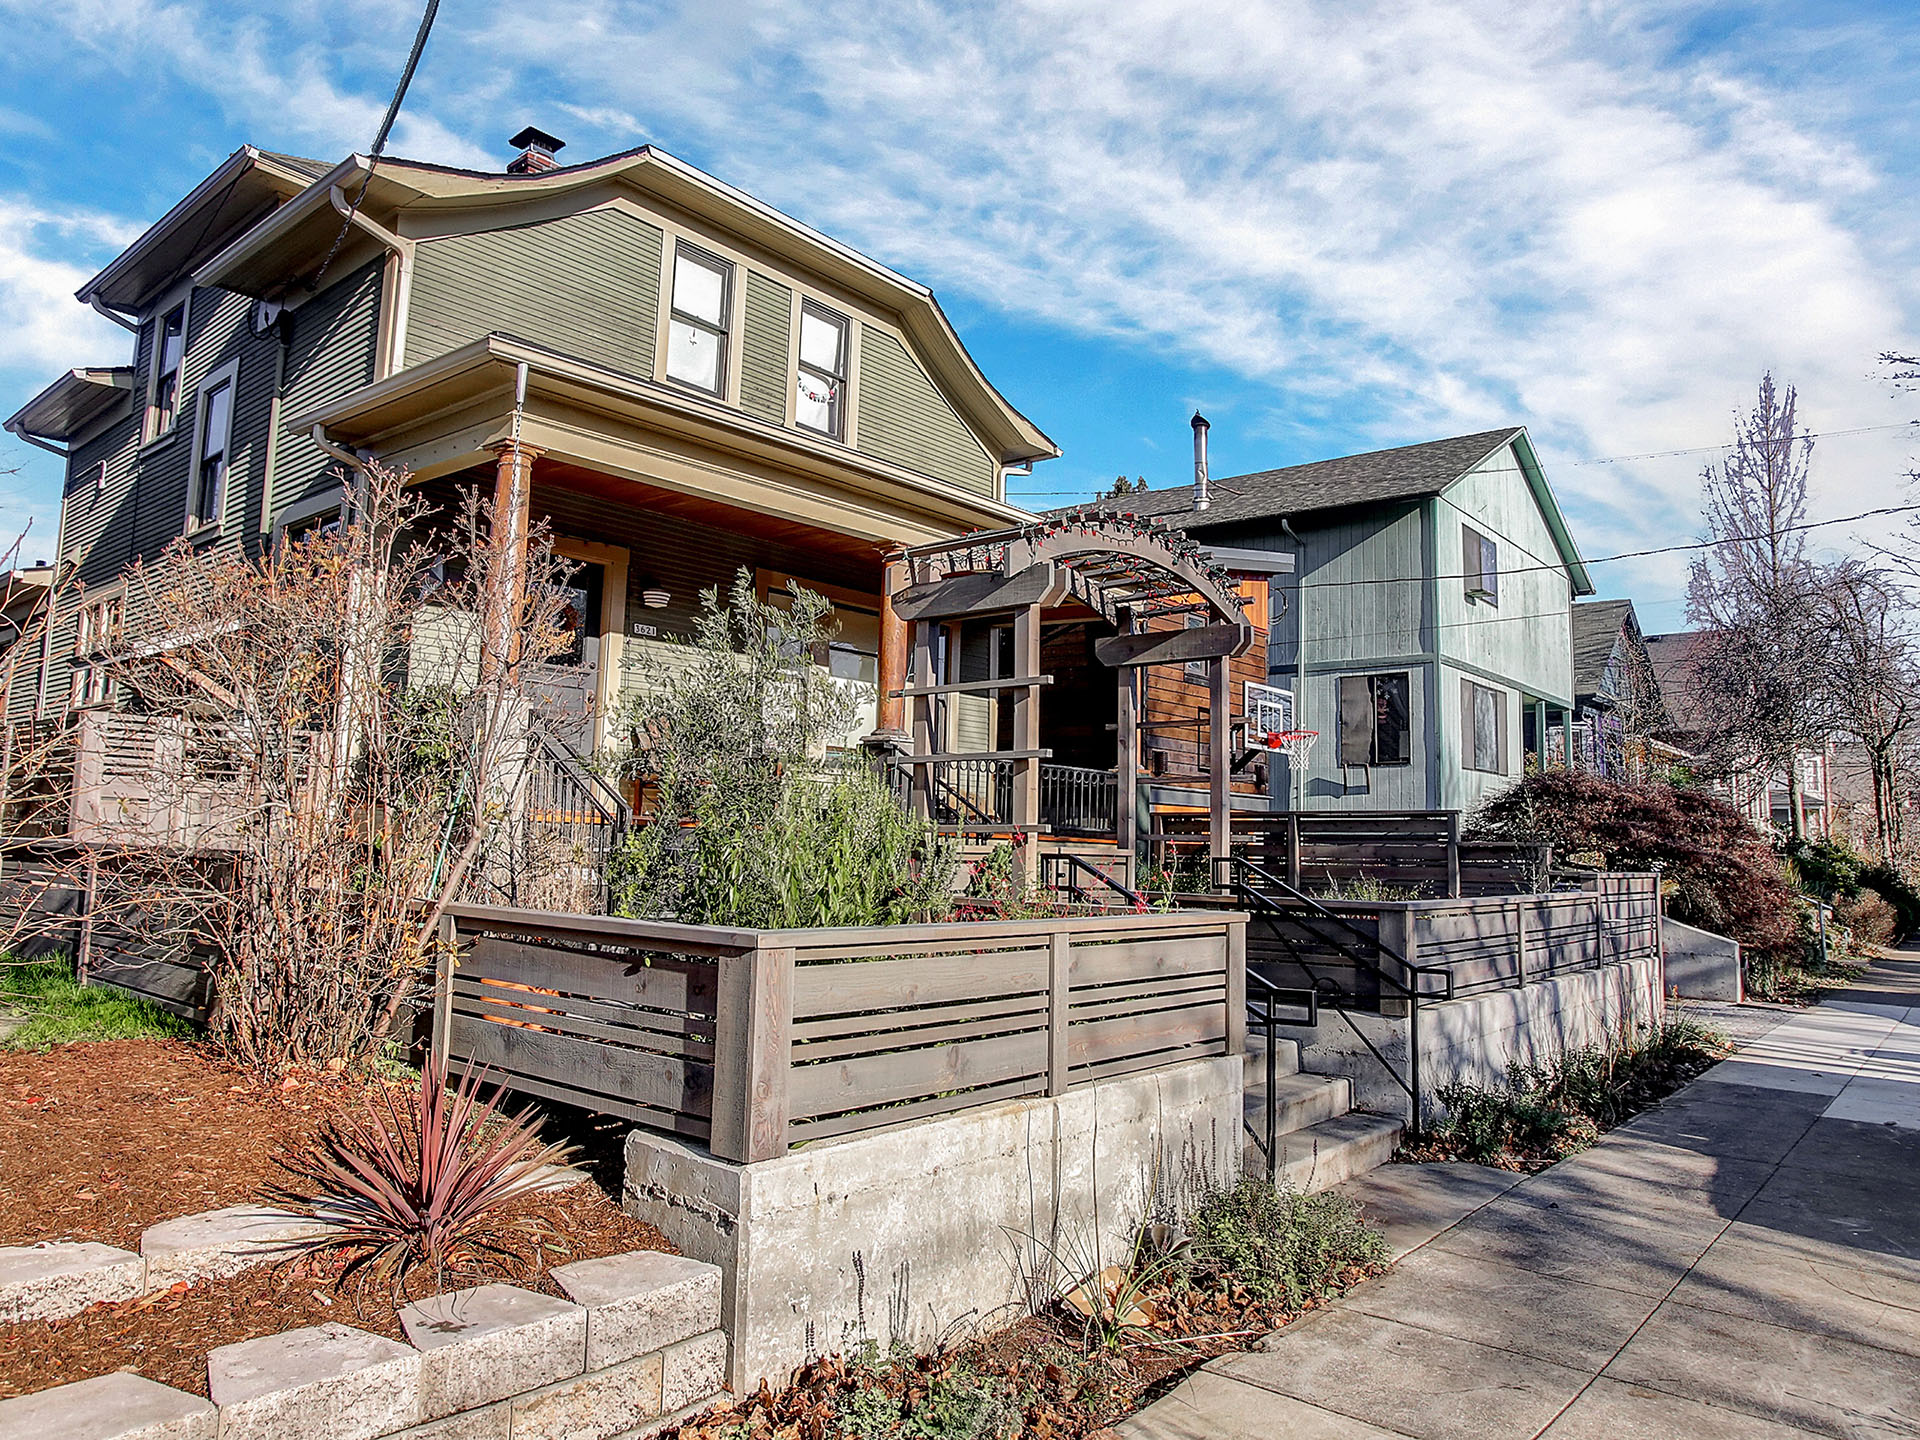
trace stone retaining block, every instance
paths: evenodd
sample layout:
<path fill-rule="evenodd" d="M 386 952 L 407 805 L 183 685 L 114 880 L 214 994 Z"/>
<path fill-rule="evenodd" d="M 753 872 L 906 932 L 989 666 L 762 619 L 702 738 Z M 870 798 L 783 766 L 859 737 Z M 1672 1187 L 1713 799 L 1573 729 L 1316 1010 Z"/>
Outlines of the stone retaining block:
<path fill-rule="evenodd" d="M 588 1311 L 587 1369 L 598 1369 L 658 1350 L 716 1329 L 720 1324 L 721 1276 L 717 1267 L 680 1256 L 644 1251 L 567 1264 L 550 1272 L 562 1289 Z"/>
<path fill-rule="evenodd" d="M 662 1405 L 668 1411 L 680 1410 L 725 1388 L 728 1357 L 727 1337 L 717 1330 L 706 1334 L 674 1345 L 663 1351 Z"/>
<path fill-rule="evenodd" d="M 606 1369 L 591 1372 L 511 1401 L 511 1440 L 609 1440 L 662 1413 L 662 1356 L 652 1354 Z"/>
<path fill-rule="evenodd" d="M 325 1324 L 220 1347 L 208 1356 L 209 1391 L 220 1410 L 220 1440 L 369 1440 L 416 1424 L 420 1419 L 423 1355 L 406 1344 L 344 1325 Z"/>
<path fill-rule="evenodd" d="M 402 1307 L 399 1317 L 411 1343 L 423 1353 L 420 1418 L 430 1420 L 479 1407 L 580 1374 L 586 1368 L 588 1312 L 583 1306 L 507 1284 L 496 1283 L 434 1297 Z"/>
<path fill-rule="evenodd" d="M 140 1255 L 98 1242 L 50 1242 L 31 1246 L 0 1247 L 0 1325 L 66 1318 L 96 1303 L 133 1299 L 146 1292 L 145 1265 Z"/>
<path fill-rule="evenodd" d="M 176 1282 L 224 1278 L 293 1254 L 301 1241 L 325 1234 L 329 1228 L 324 1222 L 288 1211 L 256 1205 L 239 1205 L 168 1221 L 148 1228 L 141 1237 L 141 1253 L 147 1263 L 147 1285 L 150 1290 L 164 1289 Z"/>
<path fill-rule="evenodd" d="M 205 1399 L 129 1373 L 115 1373 L 0 1401 L 0 1440 L 216 1440 L 219 1428 L 218 1410 Z"/>

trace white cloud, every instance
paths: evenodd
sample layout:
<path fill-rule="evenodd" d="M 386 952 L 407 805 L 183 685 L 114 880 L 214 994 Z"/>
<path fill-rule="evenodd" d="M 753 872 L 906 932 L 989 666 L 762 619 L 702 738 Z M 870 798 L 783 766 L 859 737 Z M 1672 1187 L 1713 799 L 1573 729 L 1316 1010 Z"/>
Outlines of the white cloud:
<path fill-rule="evenodd" d="M 0 369 L 43 373 L 45 380 L 72 366 L 90 363 L 123 363 L 130 346 L 125 331 L 73 300 L 76 289 L 99 268 L 75 256 L 109 257 L 138 234 L 138 227 L 92 211 L 49 211 L 21 197 L 0 194 L 0 313 L 7 317 L 0 329 Z"/>

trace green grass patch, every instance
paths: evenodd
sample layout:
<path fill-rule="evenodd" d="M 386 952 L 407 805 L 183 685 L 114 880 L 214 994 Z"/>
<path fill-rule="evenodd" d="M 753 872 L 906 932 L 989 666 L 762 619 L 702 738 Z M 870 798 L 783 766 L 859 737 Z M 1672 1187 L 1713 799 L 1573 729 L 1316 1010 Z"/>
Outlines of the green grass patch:
<path fill-rule="evenodd" d="M 26 1017 L 26 1023 L 0 1039 L 0 1050 L 44 1050 L 54 1045 L 86 1041 L 189 1037 L 195 1032 L 188 1022 L 143 999 L 111 987 L 79 985 L 71 965 L 63 959 L 28 963 L 0 962 L 0 1013 Z"/>

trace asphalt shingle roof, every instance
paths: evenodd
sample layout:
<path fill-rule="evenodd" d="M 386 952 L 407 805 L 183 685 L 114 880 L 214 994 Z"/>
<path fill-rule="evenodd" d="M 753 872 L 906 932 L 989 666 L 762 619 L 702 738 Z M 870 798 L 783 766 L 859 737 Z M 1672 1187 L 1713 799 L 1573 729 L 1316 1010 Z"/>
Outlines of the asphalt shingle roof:
<path fill-rule="evenodd" d="M 1498 448 L 1521 433 L 1519 426 L 1213 480 L 1210 509 L 1192 512 L 1192 485 L 1136 494 L 1101 502 L 1099 508 L 1162 517 L 1179 529 L 1288 516 L 1365 504 L 1424 498 L 1439 493 Z"/>
<path fill-rule="evenodd" d="M 1621 599 L 1575 603 L 1570 612 L 1573 688 L 1576 696 L 1592 695 L 1598 691 L 1612 657 L 1617 638 L 1627 616 L 1632 613 L 1632 601 Z"/>

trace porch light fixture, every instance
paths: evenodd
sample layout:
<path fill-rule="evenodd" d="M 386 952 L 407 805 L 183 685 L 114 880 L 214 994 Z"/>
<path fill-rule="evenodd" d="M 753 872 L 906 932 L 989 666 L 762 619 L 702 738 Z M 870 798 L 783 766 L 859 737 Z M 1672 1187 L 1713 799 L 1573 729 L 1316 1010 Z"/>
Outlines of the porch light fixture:
<path fill-rule="evenodd" d="M 671 601 L 671 593 L 656 581 L 649 579 L 644 581 L 641 593 L 641 600 L 644 607 L 657 609 L 666 607 Z"/>

